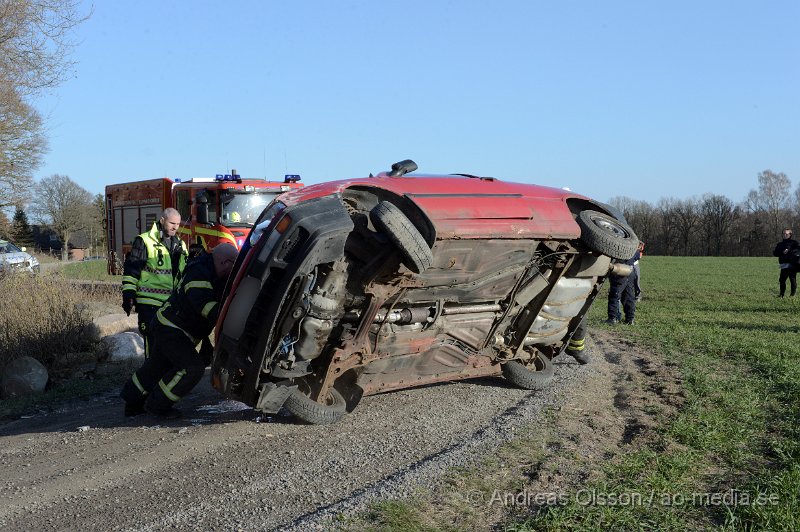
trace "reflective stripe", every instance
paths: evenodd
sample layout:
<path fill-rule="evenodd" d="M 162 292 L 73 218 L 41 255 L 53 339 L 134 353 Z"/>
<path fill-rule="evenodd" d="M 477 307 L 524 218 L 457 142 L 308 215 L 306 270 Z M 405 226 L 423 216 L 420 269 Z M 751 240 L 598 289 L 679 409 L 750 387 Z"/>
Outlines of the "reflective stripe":
<path fill-rule="evenodd" d="M 142 394 L 143 395 L 147 395 L 148 393 L 143 387 L 138 379 L 137 374 L 134 372 L 132 376 L 132 381 L 137 388 L 139 389 Z"/>
<path fill-rule="evenodd" d="M 585 347 L 585 343 L 584 339 L 580 339 L 582 340 L 570 340 L 568 347 L 569 350 L 574 351 L 582 351 Z"/>
<path fill-rule="evenodd" d="M 187 283 L 183 286 L 184 290 L 184 294 L 189 288 L 204 288 L 208 289 L 213 290 L 212 283 L 207 281 L 192 281 Z"/>
<path fill-rule="evenodd" d="M 174 328 L 184 333 L 195 345 L 199 343 L 199 341 L 193 337 L 187 332 L 173 323 L 165 317 L 163 315 L 161 311 L 169 306 L 167 305 L 161 309 L 157 312 L 156 316 L 160 323 L 164 325 L 169 327 Z"/>
<path fill-rule="evenodd" d="M 172 275 L 172 270 L 170 269 L 164 269 L 152 268 L 151 266 L 147 265 L 144 268 L 144 270 L 153 273 L 157 275 Z"/>
<path fill-rule="evenodd" d="M 186 370 L 179 370 L 175 375 L 168 385 L 163 382 L 163 379 L 159 381 L 159 386 L 166 397 L 175 402 L 179 401 L 181 397 L 179 397 L 172 392 L 172 390 L 186 373 Z"/>
<path fill-rule="evenodd" d="M 198 234 L 205 234 L 211 236 L 213 236 L 224 239 L 229 240 L 236 246 L 236 241 L 234 237 L 227 233 L 219 231 L 208 229 L 195 227 L 195 232 Z"/>
<path fill-rule="evenodd" d="M 140 293 L 157 294 L 166 294 L 168 295 L 172 293 L 172 290 L 168 289 L 154 288 L 144 287 L 140 287 L 139 290 Z"/>
<path fill-rule="evenodd" d="M 142 296 L 137 296 L 136 305 L 146 305 L 160 307 L 163 303 L 163 301 Z"/>
<path fill-rule="evenodd" d="M 206 319 L 213 309 L 217 304 L 217 302 L 213 301 L 208 303 L 203 307 L 201 314 Z"/>

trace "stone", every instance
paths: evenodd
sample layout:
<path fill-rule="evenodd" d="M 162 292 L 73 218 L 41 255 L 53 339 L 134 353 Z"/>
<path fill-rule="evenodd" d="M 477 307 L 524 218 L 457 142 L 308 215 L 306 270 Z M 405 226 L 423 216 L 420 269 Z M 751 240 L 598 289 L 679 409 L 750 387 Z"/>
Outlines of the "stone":
<path fill-rule="evenodd" d="M 13 360 L 4 368 L 0 384 L 0 395 L 5 398 L 19 397 L 44 392 L 49 376 L 47 369 L 37 360 L 28 356 L 24 356 Z"/>
<path fill-rule="evenodd" d="M 108 349 L 109 355 L 108 362 L 123 362 L 144 358 L 144 340 L 137 332 L 123 332 L 102 338 Z"/>
<path fill-rule="evenodd" d="M 95 330 L 98 338 L 115 335 L 122 332 L 133 332 L 138 330 L 138 320 L 137 316 L 134 312 L 129 316 L 122 313 L 104 315 L 93 319 L 92 326 Z"/>

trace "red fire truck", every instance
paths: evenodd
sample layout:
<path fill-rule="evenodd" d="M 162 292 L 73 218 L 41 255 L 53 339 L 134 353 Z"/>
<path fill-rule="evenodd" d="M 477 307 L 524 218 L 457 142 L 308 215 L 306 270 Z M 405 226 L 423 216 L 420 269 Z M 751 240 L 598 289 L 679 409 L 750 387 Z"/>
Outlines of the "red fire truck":
<path fill-rule="evenodd" d="M 164 178 L 110 185 L 106 186 L 106 216 L 108 251 L 108 272 L 114 274 L 122 274 L 122 263 L 136 236 L 149 229 L 166 207 L 173 207 L 180 212 L 183 221 L 178 233 L 191 249 L 210 249 L 223 242 L 229 242 L 240 248 L 251 227 L 268 203 L 276 196 L 289 190 L 302 187 L 299 175 L 286 175 L 283 183 L 258 179 L 242 179 L 234 170 L 229 174 L 218 174 L 213 178 L 196 178 L 185 180 Z"/>

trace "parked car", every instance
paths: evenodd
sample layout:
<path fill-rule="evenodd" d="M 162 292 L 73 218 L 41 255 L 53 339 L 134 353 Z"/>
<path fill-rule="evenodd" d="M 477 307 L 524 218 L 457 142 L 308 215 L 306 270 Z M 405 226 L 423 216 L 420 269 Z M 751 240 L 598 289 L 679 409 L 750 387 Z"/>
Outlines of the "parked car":
<path fill-rule="evenodd" d="M 0 272 L 19 271 L 27 271 L 33 273 L 38 273 L 40 269 L 40 262 L 34 257 L 26 252 L 26 247 L 18 247 L 14 244 L 8 241 L 0 240 Z"/>
<path fill-rule="evenodd" d="M 262 412 L 275 413 L 283 406 L 300 419 L 312 423 L 332 423 L 354 408 L 362 396 L 434 383 L 501 374 L 517 386 L 538 389 L 552 377 L 551 359 L 563 351 L 610 271 L 629 272 L 630 268 L 613 260 L 633 257 L 639 238 L 612 208 L 570 191 L 469 175 L 410 175 L 418 166 L 408 159 L 375 176 L 316 184 L 278 196 L 261 214 L 243 247 L 228 283 L 217 328 L 211 382 L 217 390 Z"/>

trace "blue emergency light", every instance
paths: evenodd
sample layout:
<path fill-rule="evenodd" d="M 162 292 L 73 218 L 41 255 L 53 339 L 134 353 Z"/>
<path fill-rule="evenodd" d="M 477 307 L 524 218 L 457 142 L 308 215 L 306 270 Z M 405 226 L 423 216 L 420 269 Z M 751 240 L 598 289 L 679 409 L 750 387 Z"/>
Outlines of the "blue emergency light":
<path fill-rule="evenodd" d="M 285 183 L 295 183 L 299 181 L 300 181 L 301 177 L 300 175 L 294 174 L 286 174 L 285 177 Z"/>
<path fill-rule="evenodd" d="M 216 174 L 215 179 L 216 181 L 231 182 L 231 181 L 240 182 L 242 177 L 238 174 Z"/>

